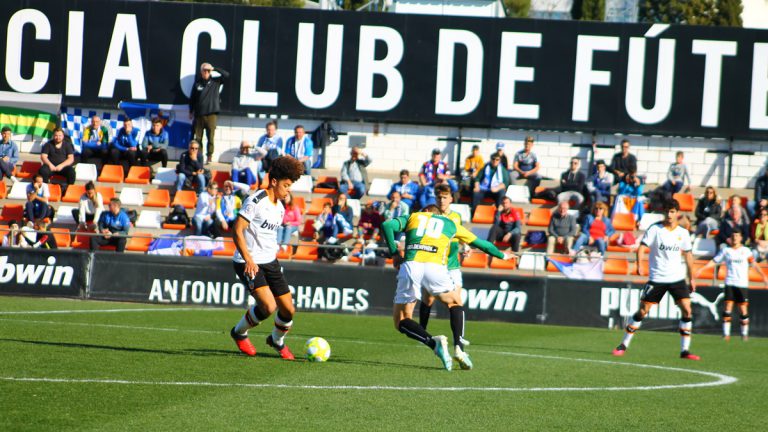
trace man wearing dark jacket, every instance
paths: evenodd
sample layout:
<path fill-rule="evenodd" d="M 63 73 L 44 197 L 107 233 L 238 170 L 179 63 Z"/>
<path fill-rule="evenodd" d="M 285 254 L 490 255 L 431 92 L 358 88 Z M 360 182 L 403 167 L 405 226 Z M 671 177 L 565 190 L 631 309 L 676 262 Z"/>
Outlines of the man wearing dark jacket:
<path fill-rule="evenodd" d="M 630 153 L 630 142 L 624 138 L 621 143 L 621 152 L 615 154 L 612 159 L 609 170 L 614 176 L 614 183 L 618 183 L 626 177 L 630 173 L 637 173 L 637 159 L 634 155 Z"/>
<path fill-rule="evenodd" d="M 217 116 L 220 110 L 220 90 L 221 86 L 229 77 L 229 73 L 221 68 L 214 68 L 210 63 L 203 63 L 200 68 L 200 75 L 193 86 L 189 101 L 190 113 L 190 118 L 194 119 L 193 127 L 195 139 L 202 144 L 204 130 L 208 141 L 206 152 L 207 156 L 207 163 L 211 163 L 214 150 L 214 138 L 217 121 Z M 221 75 L 215 78 L 211 76 L 211 72 L 215 70 Z"/>
<path fill-rule="evenodd" d="M 573 157 L 570 162 L 570 169 L 561 174 L 559 193 L 557 197 L 558 202 L 567 202 L 572 200 L 575 201 L 577 209 L 584 203 L 584 194 L 586 181 L 586 177 L 584 173 L 580 171 L 580 159 Z"/>
<path fill-rule="evenodd" d="M 198 141 L 192 140 L 189 145 L 189 150 L 181 154 L 176 170 L 178 177 L 177 176 L 176 191 L 182 190 L 187 180 L 197 184 L 197 190 L 198 194 L 202 193 L 205 189 L 206 185 L 206 179 L 203 158 L 200 149 L 200 145 Z"/>

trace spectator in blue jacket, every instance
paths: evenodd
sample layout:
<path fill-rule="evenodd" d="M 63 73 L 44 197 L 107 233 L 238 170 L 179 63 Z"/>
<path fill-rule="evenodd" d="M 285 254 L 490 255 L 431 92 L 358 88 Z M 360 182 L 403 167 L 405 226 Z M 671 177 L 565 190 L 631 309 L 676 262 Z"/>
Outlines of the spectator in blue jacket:
<path fill-rule="evenodd" d="M 601 202 L 610 203 L 611 189 L 614 182 L 614 177 L 612 173 L 608 172 L 606 164 L 604 160 L 598 160 L 595 164 L 594 174 L 592 175 L 587 183 L 587 188 L 590 194 L 590 202 L 593 204 L 597 202 Z"/>
<path fill-rule="evenodd" d="M 393 193 L 396 192 L 400 193 L 401 202 L 405 203 L 411 210 L 419 190 L 419 185 L 415 182 L 411 181 L 409 171 L 404 169 L 399 172 L 400 182 L 393 184 L 387 196 L 389 200 L 393 200 Z"/>
<path fill-rule="evenodd" d="M 145 156 L 142 152 L 141 144 L 138 140 L 139 129 L 134 128 L 131 119 L 127 118 L 122 122 L 124 126 L 120 128 L 113 142 L 113 147 L 110 153 L 110 162 L 118 165 L 120 160 L 124 161 L 124 167 L 126 175 L 130 167 L 140 164 L 138 163 L 146 164 L 146 160 Z"/>
<path fill-rule="evenodd" d="M 167 149 L 169 145 L 169 136 L 168 132 L 164 130 L 162 118 L 154 117 L 152 121 L 151 129 L 145 133 L 142 143 L 142 157 L 144 161 L 151 165 L 151 162 L 161 162 L 163 168 L 167 167 L 168 159 Z"/>
<path fill-rule="evenodd" d="M 598 247 L 600 254 L 605 255 L 610 237 L 614 234 L 615 230 L 612 224 L 611 219 L 607 216 L 608 212 L 608 208 L 606 204 L 602 202 L 597 202 L 594 207 L 592 214 L 587 215 L 581 228 L 581 233 L 574 243 L 572 251 L 576 252 L 586 245 Z"/>
<path fill-rule="evenodd" d="M 3 126 L 0 142 L 0 182 L 4 176 L 7 177 L 14 181 L 13 171 L 18 160 L 18 154 L 19 152 L 17 144 L 11 140 L 12 132 L 11 128 L 7 126 Z"/>
<path fill-rule="evenodd" d="M 285 144 L 285 150 L 286 154 L 295 158 L 304 164 L 305 169 L 303 174 L 307 175 L 311 174 L 313 150 L 313 143 L 310 137 L 306 135 L 305 129 L 301 124 L 294 127 L 294 136 L 288 139 Z"/>
<path fill-rule="evenodd" d="M 117 198 L 112 198 L 109 204 L 109 211 L 102 213 L 98 222 L 98 232 L 102 235 L 90 237 L 90 250 L 95 251 L 99 246 L 111 245 L 115 246 L 117 252 L 124 252 L 127 241 L 127 237 L 131 224 L 128 216 L 125 211 L 121 209 L 121 201 Z M 119 235 L 119 237 L 114 236 Z"/>
<path fill-rule="evenodd" d="M 176 190 L 179 191 L 183 189 L 189 179 L 189 187 L 196 183 L 198 195 L 205 190 L 206 182 L 204 164 L 204 160 L 200 148 L 199 142 L 195 140 L 191 140 L 189 144 L 189 151 L 183 152 L 180 157 L 179 162 L 176 168 L 177 176 Z"/>

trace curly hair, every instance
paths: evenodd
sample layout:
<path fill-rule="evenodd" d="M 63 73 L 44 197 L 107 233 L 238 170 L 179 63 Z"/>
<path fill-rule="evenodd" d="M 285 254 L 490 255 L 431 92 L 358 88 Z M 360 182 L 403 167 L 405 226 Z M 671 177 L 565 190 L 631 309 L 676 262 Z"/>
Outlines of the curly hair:
<path fill-rule="evenodd" d="M 268 175 L 270 179 L 280 180 L 289 179 L 295 182 L 304 174 L 304 166 L 302 162 L 290 156 L 281 156 L 271 162 Z"/>

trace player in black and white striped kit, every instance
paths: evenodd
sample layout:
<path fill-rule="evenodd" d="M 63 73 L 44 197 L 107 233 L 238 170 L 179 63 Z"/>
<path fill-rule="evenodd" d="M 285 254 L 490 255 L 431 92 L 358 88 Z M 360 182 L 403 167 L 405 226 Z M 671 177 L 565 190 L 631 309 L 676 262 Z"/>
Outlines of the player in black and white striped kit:
<path fill-rule="evenodd" d="M 256 304 L 248 309 L 236 326 L 231 329 L 231 335 L 239 350 L 249 356 L 256 356 L 256 350 L 248 337 L 248 330 L 256 326 L 277 310 L 274 320 L 274 327 L 266 342 L 284 359 L 293 360 L 294 356 L 284 342 L 284 337 L 291 328 L 295 311 L 289 287 L 276 256 L 278 252 L 277 229 L 281 226 L 285 210 L 281 201 L 289 194 L 291 185 L 300 178 L 304 171 L 304 165 L 295 158 L 285 156 L 276 159 L 272 162 L 269 172 L 269 185 L 266 190 L 259 190 L 244 201 L 234 225 L 234 240 L 237 250 L 233 257 L 235 272 L 256 300 Z"/>
<path fill-rule="evenodd" d="M 681 338 L 681 358 L 691 360 L 700 360 L 699 356 L 691 354 L 689 350 L 692 330 L 692 313 L 690 295 L 696 288 L 692 273 L 693 264 L 692 245 L 689 231 L 679 225 L 679 202 L 672 200 L 664 205 L 665 218 L 663 222 L 652 225 L 643 236 L 641 243 L 649 248 L 649 279 L 642 294 L 640 309 L 629 319 L 624 337 L 620 345 L 611 352 L 615 356 L 623 356 L 636 332 L 653 305 L 658 304 L 668 291 L 673 297 L 681 312 L 679 327 Z M 637 263 L 644 261 L 644 249 L 640 247 L 637 254 Z M 690 282 L 690 290 L 686 280 L 686 273 Z"/>

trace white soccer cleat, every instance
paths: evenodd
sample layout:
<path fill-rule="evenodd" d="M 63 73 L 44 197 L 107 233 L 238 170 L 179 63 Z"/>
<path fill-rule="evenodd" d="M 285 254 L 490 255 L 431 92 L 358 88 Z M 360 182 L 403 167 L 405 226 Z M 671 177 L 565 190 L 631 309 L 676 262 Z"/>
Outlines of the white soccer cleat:
<path fill-rule="evenodd" d="M 434 351 L 443 364 L 444 368 L 449 371 L 451 371 L 453 362 L 448 350 L 447 338 L 442 335 L 434 336 L 433 339 L 436 343 Z"/>
<path fill-rule="evenodd" d="M 460 346 L 456 345 L 454 352 L 454 358 L 459 364 L 462 370 L 470 370 L 474 367 L 470 357 L 467 353 L 462 350 Z"/>
<path fill-rule="evenodd" d="M 466 340 L 463 336 L 460 336 L 460 342 L 465 346 L 467 346 L 471 345 L 470 341 Z"/>

